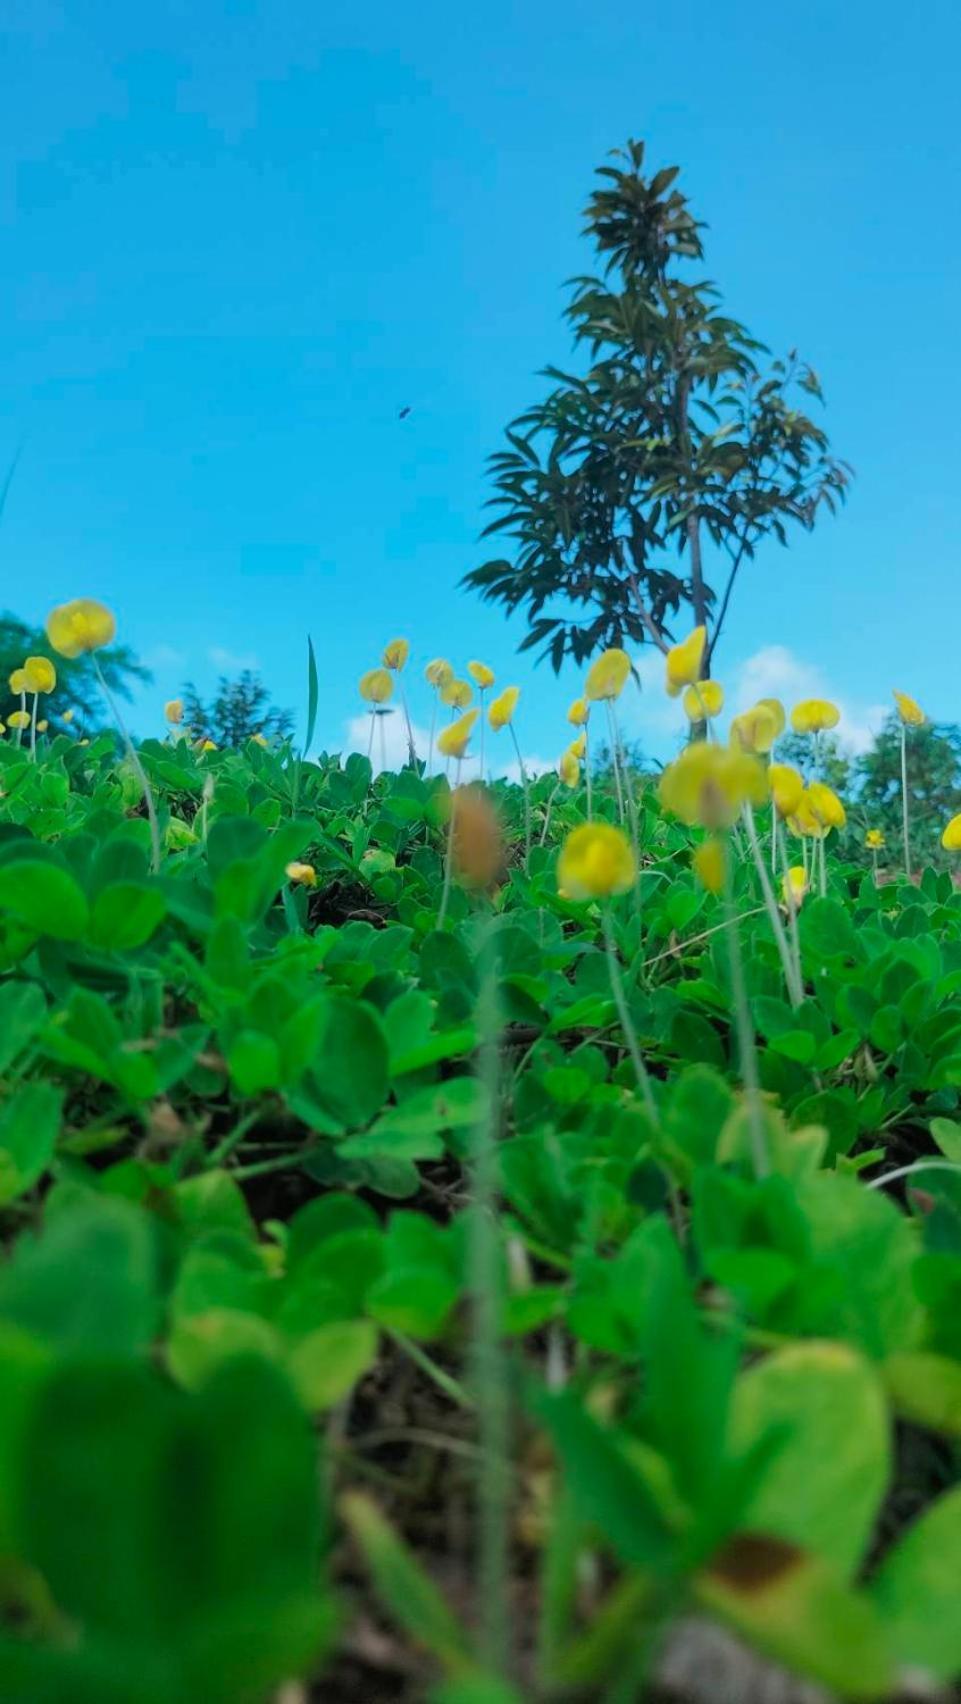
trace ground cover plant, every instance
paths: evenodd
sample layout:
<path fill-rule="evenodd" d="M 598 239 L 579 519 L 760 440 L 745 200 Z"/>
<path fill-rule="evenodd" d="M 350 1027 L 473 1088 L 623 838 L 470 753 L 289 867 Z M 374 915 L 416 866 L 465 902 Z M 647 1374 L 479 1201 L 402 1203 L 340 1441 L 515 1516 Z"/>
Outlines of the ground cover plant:
<path fill-rule="evenodd" d="M 523 707 L 484 664 L 430 663 L 421 691 L 440 705 L 431 744 L 397 773 L 313 750 L 316 673 L 311 652 L 311 722 L 299 744 L 280 734 L 221 749 L 171 701 L 166 737 L 130 744 L 108 699 L 106 730 L 85 736 L 57 679 L 62 657 L 96 659 L 115 637 L 111 613 L 86 599 L 51 614 L 45 651 L 18 663 L 0 756 L 0 1559 L 0 1696 L 33 1704 L 409 1698 L 463 1704 L 664 1697 L 664 1654 L 704 1620 L 728 1628 L 746 1648 L 847 1700 L 937 1695 L 961 1673 L 961 1488 L 961 901 L 950 870 L 914 867 L 909 812 L 897 836 L 852 825 L 821 770 L 832 704 L 757 705 L 717 735 L 723 688 L 704 678 L 704 629 L 668 650 L 664 681 L 701 732 L 657 780 L 627 765 L 616 708 L 630 685 L 630 659 L 614 648 L 590 665 L 555 774 L 464 785 L 470 752 L 509 738 Z M 401 639 L 361 679 L 372 725 L 415 690 Z M 923 711 L 898 694 L 906 769 Z M 808 741 L 808 775 L 779 758 L 779 740 Z M 938 825 L 945 857 L 961 852 L 961 817 Z M 611 763 L 592 773 L 591 732 Z"/>

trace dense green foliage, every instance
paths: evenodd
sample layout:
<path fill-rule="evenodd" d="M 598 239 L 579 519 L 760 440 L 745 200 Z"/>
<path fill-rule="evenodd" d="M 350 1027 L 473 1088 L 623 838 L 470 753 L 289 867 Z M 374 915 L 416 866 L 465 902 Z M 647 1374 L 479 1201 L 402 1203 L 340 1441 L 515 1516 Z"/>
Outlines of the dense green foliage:
<path fill-rule="evenodd" d="M 49 718 L 54 728 L 60 728 L 64 709 L 72 709 L 76 732 L 93 732 L 102 726 L 107 710 L 97 679 L 93 659 L 88 652 L 74 659 L 57 658 L 57 667 L 61 690 L 55 698 L 44 700 L 40 714 Z M 44 629 L 32 627 L 10 611 L 0 614 L 0 720 L 5 724 L 11 712 L 20 708 L 20 700 L 9 691 L 9 676 L 30 655 L 50 656 L 50 644 Z M 133 684 L 149 682 L 150 672 L 127 646 L 119 642 L 99 652 L 98 662 L 109 687 L 116 694 L 129 699 Z"/>
<path fill-rule="evenodd" d="M 596 174 L 601 181 L 587 205 L 585 232 L 595 249 L 600 275 L 574 278 L 567 316 L 583 371 L 545 370 L 555 387 L 508 428 L 506 446 L 491 458 L 497 516 L 485 531 L 514 541 L 515 557 L 490 560 L 468 574 L 465 583 L 510 612 L 524 610 L 529 629 L 520 649 L 535 647 L 559 669 L 566 655 L 580 662 L 606 646 L 665 644 L 680 611 L 680 632 L 691 622 L 709 626 L 708 662 L 720 636 L 741 568 L 770 537 L 784 544 L 792 523 L 811 529 L 823 507 L 833 511 L 845 495 L 851 470 L 832 455 L 825 432 L 805 410 L 822 396 L 818 376 L 794 351 L 775 361 L 746 328 L 723 311 L 716 287 L 700 275 L 703 229 L 676 185 L 678 167 L 645 174 L 643 143 L 631 142 Z"/>
<path fill-rule="evenodd" d="M 832 853 L 827 897 L 806 899 L 799 922 L 806 998 L 792 1011 L 751 865 L 738 865 L 733 883 L 770 1160 L 764 1176 L 752 1164 L 723 904 L 690 875 L 691 837 L 638 788 L 641 879 L 610 917 L 628 1009 L 653 1081 L 654 1113 L 646 1108 L 618 1014 L 598 908 L 558 895 L 556 843 L 585 814 L 582 794 L 535 782 L 530 870 L 522 869 L 523 805 L 518 787 L 494 788 L 505 826 L 504 864 L 488 892 L 454 891 L 438 932 L 448 794 L 444 779 L 372 773 L 364 757 L 306 762 L 263 748 L 200 754 L 186 741 L 139 748 L 157 800 L 165 859 L 154 877 L 137 780 L 106 733 L 85 746 L 63 735 L 29 755 L 0 746 L 0 1198 L 7 1257 L 0 1273 L 0 1696 L 28 1704 L 264 1704 L 289 1677 L 318 1675 L 318 1697 L 381 1697 L 351 1631 L 373 1597 L 402 1657 L 383 1695 L 465 1704 L 642 1697 L 657 1637 L 691 1609 L 722 1620 L 760 1651 L 856 1700 L 892 1696 L 902 1670 L 947 1680 L 961 1671 L 957 1584 L 961 1560 L 961 1176 L 961 901 L 947 872 L 881 884 Z M 472 1573 L 476 1525 L 485 1571 L 500 1546 L 516 1623 L 499 1673 L 496 1568 L 469 1606 L 446 1590 Z M 508 1462 L 478 1460 L 475 1419 L 499 1388 L 509 1412 Z M 284 879 L 290 860 L 310 860 L 316 888 Z M 891 1170 L 937 1161 L 881 1189 Z M 599 787 L 594 808 L 614 818 L 611 793 Z"/>
<path fill-rule="evenodd" d="M 255 671 L 244 669 L 234 681 L 221 675 L 211 701 L 206 704 L 190 682 L 184 687 L 184 722 L 198 737 L 211 739 L 217 746 L 240 746 L 253 737 L 284 739 L 292 732 L 291 712 L 273 707 L 268 690 Z"/>

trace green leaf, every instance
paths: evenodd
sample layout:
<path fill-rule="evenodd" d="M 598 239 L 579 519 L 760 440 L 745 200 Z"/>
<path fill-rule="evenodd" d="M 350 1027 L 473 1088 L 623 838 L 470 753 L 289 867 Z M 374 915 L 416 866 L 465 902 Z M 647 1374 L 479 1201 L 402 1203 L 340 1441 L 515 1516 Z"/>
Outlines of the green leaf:
<path fill-rule="evenodd" d="M 942 1117 L 937 1117 L 931 1120 L 930 1128 L 931 1134 L 942 1154 L 954 1163 L 961 1163 L 961 1124 Z"/>
<path fill-rule="evenodd" d="M 42 990 L 36 983 L 8 981 L 0 985 L 0 1073 L 5 1073 L 11 1065 L 36 1037 L 46 1022 L 47 1008 Z"/>
<path fill-rule="evenodd" d="M 961 1618 L 958 1613 L 958 1584 L 961 1577 L 961 1487 L 955 1487 L 932 1504 L 899 1540 L 886 1557 L 870 1589 L 885 1622 L 888 1638 L 897 1659 L 904 1665 L 947 1683 L 961 1673 Z"/>
<path fill-rule="evenodd" d="M 102 889 L 95 899 L 90 920 L 89 932 L 91 941 L 99 947 L 117 950 L 129 950 L 143 945 L 154 933 L 167 913 L 166 900 L 158 888 L 145 882 L 117 881 Z"/>
<path fill-rule="evenodd" d="M 375 1592 L 393 1619 L 420 1645 L 436 1657 L 451 1674 L 457 1675 L 471 1667 L 470 1650 L 464 1630 L 450 1609 L 440 1591 L 370 1499 L 359 1493 L 348 1493 L 340 1502 L 340 1512 L 371 1574 Z"/>
<path fill-rule="evenodd" d="M 130 1354 L 144 1347 L 152 1338 L 159 1315 L 155 1250 L 150 1221 L 140 1212 L 123 1201 L 94 1197 L 48 1219 L 42 1234 L 37 1240 L 22 1238 L 0 1276 L 0 1316 L 65 1349 Z"/>
<path fill-rule="evenodd" d="M 742 1375 L 734 1390 L 731 1445 L 745 1455 L 771 1431 L 776 1435 L 774 1448 L 740 1518 L 745 1529 L 770 1534 L 827 1559 L 845 1576 L 851 1576 L 863 1557 L 887 1486 L 891 1467 L 886 1403 L 876 1371 L 858 1353 L 842 1344 L 823 1342 L 794 1344 L 772 1354 Z"/>
<path fill-rule="evenodd" d="M 952 1358 L 927 1351 L 895 1353 L 884 1362 L 881 1369 L 892 1403 L 900 1416 L 917 1424 L 961 1439 L 961 1365 Z"/>
<path fill-rule="evenodd" d="M 5 1205 L 32 1187 L 45 1173 L 54 1152 L 60 1128 L 62 1093 L 48 1082 L 31 1082 L 22 1086 L 0 1109 L 0 1205 Z"/>
<path fill-rule="evenodd" d="M 362 1320 L 345 1320 L 322 1325 L 299 1340 L 286 1359 L 287 1370 L 302 1401 L 313 1412 L 324 1411 L 343 1399 L 374 1362 L 377 1354 L 378 1332 L 372 1323 Z"/>
<path fill-rule="evenodd" d="M 388 1093 L 388 1047 L 382 1024 L 373 1008 L 342 995 L 329 995 L 323 1003 L 315 1063 L 308 1079 L 321 1104 L 348 1128 L 363 1126 L 380 1110 Z"/>
<path fill-rule="evenodd" d="M 273 1038 L 246 1028 L 238 1033 L 228 1049 L 227 1058 L 232 1080 L 242 1096 L 253 1096 L 268 1090 L 279 1088 L 281 1083 L 281 1065 L 279 1049 Z"/>
<path fill-rule="evenodd" d="M 37 859 L 16 858 L 0 865 L 0 912 L 5 911 L 38 934 L 61 940 L 78 940 L 85 932 L 89 917 L 87 901 L 82 890 L 74 878 L 57 864 Z"/>
<path fill-rule="evenodd" d="M 319 683 L 315 652 L 311 637 L 307 635 L 308 653 L 308 692 L 307 723 L 303 750 L 306 757 L 309 753 L 315 730 L 319 698 Z"/>

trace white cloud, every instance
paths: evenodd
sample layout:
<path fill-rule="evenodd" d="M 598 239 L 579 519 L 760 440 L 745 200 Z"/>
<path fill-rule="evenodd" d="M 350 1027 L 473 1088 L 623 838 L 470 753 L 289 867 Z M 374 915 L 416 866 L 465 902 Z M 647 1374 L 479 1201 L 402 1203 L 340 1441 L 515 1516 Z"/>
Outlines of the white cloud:
<path fill-rule="evenodd" d="M 147 666 L 152 669 L 180 669 L 186 666 L 187 660 L 186 654 L 165 643 L 159 643 L 151 648 L 147 653 L 144 659 Z"/>
<path fill-rule="evenodd" d="M 250 652 L 236 653 L 224 647 L 212 645 L 207 652 L 209 661 L 217 668 L 227 673 L 240 672 L 244 670 L 258 670 L 261 664 L 256 653 Z"/>

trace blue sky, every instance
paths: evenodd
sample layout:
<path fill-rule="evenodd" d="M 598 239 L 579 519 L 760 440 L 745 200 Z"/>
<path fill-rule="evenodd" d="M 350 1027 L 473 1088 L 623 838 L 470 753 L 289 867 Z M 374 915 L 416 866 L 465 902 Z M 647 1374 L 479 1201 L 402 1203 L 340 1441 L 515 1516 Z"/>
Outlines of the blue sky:
<path fill-rule="evenodd" d="M 603 0 L 490 0 L 482 7 L 261 0 L 169 0 L 159 8 L 96 0 L 9 0 L 0 52 L 0 466 L 27 442 L 0 536 L 4 600 L 29 617 L 74 594 L 105 598 L 157 679 L 132 718 L 140 732 L 158 731 L 157 705 L 189 676 L 206 687 L 220 670 L 255 662 L 280 703 L 303 707 L 305 632 L 314 634 L 322 675 L 319 736 L 336 748 L 356 707 L 355 679 L 395 632 L 411 636 L 415 718 L 427 718 L 417 676 L 429 656 L 483 657 L 524 688 L 519 723 L 529 753 L 556 754 L 577 680 L 513 657 L 523 629 L 457 589 L 459 575 L 480 560 L 486 460 L 507 421 L 538 393 L 537 368 L 568 359 L 562 281 L 589 263 L 578 229 L 594 166 L 629 134 L 645 137 L 654 163 L 679 163 L 697 214 L 709 221 L 707 260 L 731 310 L 778 350 L 796 343 L 823 376 L 833 445 L 859 472 L 848 510 L 783 552 L 772 544 L 745 575 L 718 665 L 735 692 L 820 683 L 841 698 L 856 743 L 896 684 L 918 695 L 935 717 L 958 717 L 959 544 L 957 91 L 961 12 L 946 0 L 908 9 L 885 0 L 779 8 L 757 0 L 651 8 Z M 630 724 L 655 751 L 673 738 L 651 668 L 647 695 L 628 706 Z"/>

